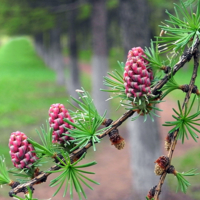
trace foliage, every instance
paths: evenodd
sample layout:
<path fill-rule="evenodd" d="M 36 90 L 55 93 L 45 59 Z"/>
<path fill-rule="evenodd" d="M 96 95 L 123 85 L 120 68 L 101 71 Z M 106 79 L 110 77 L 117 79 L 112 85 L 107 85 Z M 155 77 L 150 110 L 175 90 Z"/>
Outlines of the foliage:
<path fill-rule="evenodd" d="M 46 132 L 44 127 L 45 126 L 41 127 L 41 133 L 37 130 L 38 135 L 41 141 L 42 141 L 42 145 L 41 145 L 37 142 L 29 138 L 26 140 L 29 142 L 36 148 L 36 153 L 40 155 L 40 154 L 43 155 L 47 156 L 52 157 L 56 154 L 57 154 L 58 150 L 58 147 L 52 143 L 52 136 L 53 128 L 50 128 L 48 122 L 47 124 L 47 128 Z"/>
<path fill-rule="evenodd" d="M 111 89 L 101 89 L 101 91 L 108 92 L 112 93 L 113 95 L 110 99 L 116 98 L 120 98 L 122 100 L 120 101 L 128 100 L 127 95 L 125 93 L 125 88 L 124 84 L 123 75 L 125 65 L 122 61 L 121 64 L 118 60 L 119 70 L 115 69 L 116 70 L 111 73 L 109 71 L 108 74 L 110 77 L 104 77 L 104 85 L 110 88 Z"/>
<path fill-rule="evenodd" d="M 6 1 L 1 1 L 0 18 L 0 23 L 1 29 L 2 29 L 8 34 L 14 35 L 19 34 L 34 34 L 43 31 L 48 30 L 54 26 L 55 17 L 54 14 L 50 13 L 48 9 L 43 7 L 32 7 L 30 6 L 28 1 L 18 1 L 20 0 L 14 1 L 14 2 L 10 0 Z"/>
<path fill-rule="evenodd" d="M 81 148 L 87 145 L 89 141 L 90 142 L 91 142 L 93 146 L 93 150 L 96 151 L 96 148 L 95 143 L 100 143 L 100 140 L 98 136 L 100 134 L 105 130 L 107 129 L 107 127 L 99 130 L 97 130 L 102 124 L 104 121 L 104 116 L 100 119 L 98 119 L 95 115 L 94 118 L 91 118 L 87 121 L 83 119 L 85 118 L 79 120 L 75 123 L 72 122 L 67 119 L 63 120 L 66 122 L 72 125 L 76 129 L 67 130 L 71 133 L 66 135 L 73 137 L 74 139 L 75 140 L 70 141 L 76 144 L 76 146 L 70 150 L 72 151 L 77 148 L 79 147 Z M 89 115 L 90 113 L 90 107 L 89 109 Z"/>
<path fill-rule="evenodd" d="M 106 5 L 108 9 L 112 9 L 118 7 L 119 7 L 119 1 L 113 0 L 108 0 L 110 1 L 106 1 Z"/>
<path fill-rule="evenodd" d="M 185 6 L 189 6 L 194 3 L 195 3 L 195 7 L 197 3 L 197 1 L 195 0 L 187 0 L 184 2 Z"/>
<path fill-rule="evenodd" d="M 189 108 L 188 108 L 187 104 L 185 107 L 185 111 L 182 111 L 181 105 L 179 100 L 178 103 L 179 112 L 177 111 L 173 108 L 173 111 L 178 115 L 176 116 L 171 116 L 177 121 L 173 121 L 165 122 L 166 123 L 162 125 L 165 126 L 173 126 L 175 127 L 168 132 L 171 133 L 177 130 L 178 131 L 178 135 L 177 137 L 182 140 L 182 143 L 184 143 L 185 136 L 188 140 L 188 133 L 186 132 L 190 132 L 189 133 L 194 140 L 195 141 L 197 142 L 196 138 L 198 138 L 198 137 L 194 131 L 194 130 L 200 133 L 200 130 L 199 130 L 192 125 L 195 125 L 200 126 L 200 124 L 195 122 L 198 122 L 200 119 L 198 118 L 197 118 L 200 113 L 200 111 L 198 111 L 194 114 L 189 116 L 190 112 L 191 111 L 195 101 L 196 96 L 194 96 L 194 97 L 191 104 Z"/>
<path fill-rule="evenodd" d="M 9 184 L 11 180 L 9 177 L 5 162 L 5 158 L 2 156 L 0 156 L 0 185 Z"/>
<path fill-rule="evenodd" d="M 154 74 L 158 75 L 157 74 L 158 71 L 162 70 L 162 67 L 165 66 L 163 61 L 160 59 L 162 59 L 159 52 L 158 47 L 158 42 L 155 43 L 155 47 L 154 48 L 154 43 L 151 39 L 151 44 L 150 48 L 145 47 L 145 53 L 147 56 L 147 58 L 145 58 L 149 63 L 149 65 L 153 71 L 153 75 Z"/>
<path fill-rule="evenodd" d="M 8 172 L 14 176 L 15 176 L 17 181 L 20 183 L 26 183 L 31 177 L 31 180 L 34 176 L 35 171 L 39 169 L 42 165 L 48 162 L 49 161 L 42 159 L 44 158 L 41 158 L 39 159 L 32 164 L 30 168 L 22 168 L 24 169 L 12 168 L 8 169 Z"/>
<path fill-rule="evenodd" d="M 177 89 L 180 89 L 180 87 L 175 80 L 173 76 L 172 75 L 170 79 L 166 84 L 166 85 L 162 87 L 161 91 L 163 92 L 161 99 L 164 99 L 165 95 L 166 96 L 171 92 Z"/>
<path fill-rule="evenodd" d="M 91 4 L 87 3 L 83 5 L 79 8 L 78 16 L 76 17 L 80 20 L 84 20 L 89 18 L 91 14 L 92 9 Z"/>
<path fill-rule="evenodd" d="M 176 4 L 175 5 L 174 9 L 175 11 L 175 15 L 172 14 L 167 11 L 165 12 L 169 15 L 169 20 L 165 20 L 166 23 L 164 23 L 160 26 L 163 31 L 165 32 L 163 36 L 156 37 L 159 39 L 159 43 L 164 45 L 160 45 L 162 53 L 163 52 L 167 52 L 172 50 L 175 54 L 178 50 L 179 51 L 183 52 L 184 49 L 187 44 L 191 41 L 192 41 L 192 47 L 195 42 L 198 35 L 199 37 L 200 35 L 200 1 L 198 1 L 198 3 L 195 14 L 193 12 L 192 5 L 190 5 L 190 10 L 189 12 L 187 8 L 184 4 L 182 0 L 180 6 Z"/>
<path fill-rule="evenodd" d="M 178 185 L 176 191 L 177 193 L 179 189 L 183 192 L 186 193 L 186 191 L 188 187 L 188 186 L 192 185 L 183 177 L 186 176 L 195 176 L 199 174 L 200 173 L 196 173 L 194 172 L 198 169 L 192 169 L 186 172 L 181 172 L 183 173 L 176 172 L 175 176 L 176 176 L 178 183 Z"/>
<path fill-rule="evenodd" d="M 92 142 L 93 148 L 96 152 L 96 148 L 95 143 L 99 143 L 101 141 L 98 137 L 98 135 L 102 133 L 106 128 L 104 128 L 97 130 L 104 122 L 106 113 L 106 111 L 105 111 L 103 116 L 100 115 L 97 110 L 89 93 L 84 90 L 84 88 L 81 89 L 83 90 L 77 90 L 79 96 L 79 100 L 73 97 L 70 98 L 79 106 L 77 107 L 75 106 L 68 101 L 72 106 L 75 110 L 75 111 L 70 110 L 70 114 L 75 121 L 74 123 L 69 120 L 65 118 L 64 121 L 76 128 L 69 130 L 68 128 L 68 130 L 70 134 L 66 134 L 74 138 L 75 139 L 70 142 L 72 142 L 76 144 L 76 146 L 70 150 L 72 151 L 79 147 L 84 147 L 88 142 Z"/>
<path fill-rule="evenodd" d="M 93 100 L 89 93 L 83 88 L 80 89 L 82 90 L 76 90 L 79 96 L 79 100 L 71 96 L 71 98 L 74 102 L 74 103 L 78 105 L 78 106 L 73 105 L 69 100 L 68 102 L 75 110 L 76 111 L 69 110 L 70 114 L 71 117 L 75 120 L 77 120 L 82 119 L 87 121 L 91 118 L 97 117 L 96 118 L 99 120 L 103 119 L 102 118 L 102 116 L 98 113 Z M 106 112 L 106 110 L 104 113 L 105 116 Z"/>
<path fill-rule="evenodd" d="M 199 162 L 197 158 L 200 156 L 200 149 L 198 148 L 193 148 L 189 150 L 182 155 L 177 157 L 175 160 L 174 158 L 172 163 L 175 167 L 176 165 L 176 169 L 181 169 L 182 172 L 187 172 L 189 168 L 190 169 L 194 168 L 194 166 L 198 167 L 199 166 Z M 192 198 L 195 199 L 195 198 L 198 199 L 199 197 L 200 192 L 198 191 L 194 192 L 194 188 L 198 187 L 199 183 L 199 177 L 188 177 L 188 179 L 191 185 L 191 187 L 188 187 L 187 191 L 187 195 Z M 174 176 L 168 176 L 167 184 L 171 191 L 176 192 L 176 190 L 178 186 L 176 180 L 175 182 L 176 177 Z M 179 191 L 181 191 L 180 189 L 179 187 Z"/>
<path fill-rule="evenodd" d="M 146 200 L 154 200 L 154 198 L 148 199 L 150 198 L 146 197 Z"/>
<path fill-rule="evenodd" d="M 89 188 L 93 190 L 93 189 L 84 179 L 93 183 L 99 185 L 99 183 L 83 175 L 84 173 L 89 174 L 95 174 L 92 172 L 87 171 L 80 169 L 83 168 L 84 168 L 92 166 L 96 164 L 98 164 L 94 161 L 86 164 L 76 166 L 78 165 L 76 164 L 78 163 L 82 160 L 85 155 L 85 154 L 82 155 L 80 159 L 73 163 L 71 163 L 69 156 L 69 155 L 63 152 L 62 155 L 64 159 L 62 161 L 59 157 L 60 164 L 56 164 L 60 167 L 60 170 L 54 171 L 48 171 L 48 173 L 54 173 L 61 172 L 61 174 L 57 177 L 55 179 L 51 180 L 50 186 L 53 187 L 59 185 L 58 189 L 56 191 L 53 196 L 55 196 L 59 191 L 65 182 L 66 182 L 65 188 L 63 196 L 63 198 L 66 194 L 69 186 L 70 190 L 70 198 L 73 199 L 73 189 L 74 187 L 77 193 L 78 193 L 79 199 L 80 200 L 82 200 L 81 193 L 87 200 L 87 197 L 85 193 L 81 184 L 82 183 L 88 187 Z"/>
<path fill-rule="evenodd" d="M 155 97 L 149 98 L 145 97 L 140 98 L 136 98 L 134 103 L 133 104 L 129 104 L 123 103 L 123 107 L 124 106 L 128 107 L 125 109 L 130 110 L 134 110 L 139 114 L 136 117 L 132 118 L 132 121 L 136 120 L 139 116 L 144 116 L 144 122 L 146 122 L 147 118 L 148 115 L 152 121 L 153 123 L 154 121 L 154 116 L 159 117 L 161 117 L 155 113 L 158 111 L 163 111 L 154 105 L 163 101 L 157 100 L 155 100 Z"/>
<path fill-rule="evenodd" d="M 162 102 L 158 100 L 155 100 L 155 96 L 150 97 L 146 96 L 138 97 L 132 98 L 134 97 L 127 97 L 126 92 L 125 94 L 125 89 L 123 77 L 124 67 L 125 67 L 124 63 L 120 62 L 118 62 L 120 69 L 121 70 L 116 70 L 111 73 L 107 72 L 110 77 L 104 77 L 104 85 L 110 88 L 111 89 L 101 89 L 101 91 L 108 92 L 112 93 L 114 95 L 109 98 L 109 99 L 120 98 L 120 105 L 125 107 L 125 109 L 129 110 L 133 110 L 137 111 L 138 115 L 131 120 L 136 120 L 140 115 L 144 115 L 144 123 L 147 119 L 148 114 L 152 121 L 154 121 L 153 115 L 159 117 L 155 112 L 157 109 L 157 111 L 161 111 L 160 109 L 154 106 L 156 104 Z"/>

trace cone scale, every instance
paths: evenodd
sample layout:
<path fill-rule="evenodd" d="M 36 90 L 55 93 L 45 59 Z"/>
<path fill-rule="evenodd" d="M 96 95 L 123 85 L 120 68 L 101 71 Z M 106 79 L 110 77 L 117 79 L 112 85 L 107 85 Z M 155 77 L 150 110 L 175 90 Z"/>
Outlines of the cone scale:
<path fill-rule="evenodd" d="M 143 49 L 140 47 L 135 47 L 130 50 L 127 57 L 123 79 L 124 79 L 125 91 L 127 95 L 127 97 L 133 97 L 133 98 L 137 97 L 139 98 L 145 95 L 150 92 L 150 88 L 151 82 L 153 79 L 153 74 L 150 68 L 147 69 L 147 65 L 149 64 L 147 60 L 145 60 L 146 55 L 144 53 Z"/>
<path fill-rule="evenodd" d="M 55 143 L 65 143 L 65 142 L 73 139 L 73 138 L 66 135 L 63 134 L 69 134 L 68 129 L 72 129 L 73 127 L 69 124 L 65 122 L 64 123 L 64 118 L 67 118 L 69 121 L 74 122 L 72 118 L 71 118 L 67 109 L 66 110 L 63 104 L 56 103 L 58 104 L 52 104 L 49 110 L 49 121 L 50 127 L 54 128 L 53 129 L 53 133 L 52 135 L 54 144 Z"/>
<path fill-rule="evenodd" d="M 30 168 L 33 163 L 38 159 L 36 155 L 33 151 L 35 151 L 34 147 L 29 142 L 28 144 L 27 137 L 23 132 L 17 131 L 12 133 L 11 134 L 9 141 L 9 144 L 11 159 L 15 167 L 21 169 L 26 168 Z"/>

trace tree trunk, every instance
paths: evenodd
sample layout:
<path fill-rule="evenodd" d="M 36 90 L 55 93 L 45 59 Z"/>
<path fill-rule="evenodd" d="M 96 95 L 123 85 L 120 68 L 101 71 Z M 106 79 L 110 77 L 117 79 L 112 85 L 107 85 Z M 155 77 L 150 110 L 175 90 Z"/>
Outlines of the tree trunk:
<path fill-rule="evenodd" d="M 98 110 L 102 115 L 105 109 L 109 110 L 108 109 L 108 102 L 105 100 L 108 99 L 108 94 L 100 91 L 100 88 L 105 88 L 105 86 L 103 86 L 103 76 L 106 76 L 108 69 L 107 49 L 106 28 L 107 13 L 106 12 L 105 0 L 93 0 L 92 3 L 92 17 L 91 21 L 92 29 L 93 53 L 92 62 L 92 92 L 94 99 L 95 104 Z"/>
<path fill-rule="evenodd" d="M 61 32 L 59 26 L 55 26 L 50 32 L 50 39 L 49 54 L 51 62 L 49 63 L 51 67 L 55 70 L 56 74 L 56 83 L 59 85 L 65 85 L 65 78 L 64 67 L 64 63 L 61 49 L 60 38 Z"/>
<path fill-rule="evenodd" d="M 50 48 L 50 44 L 51 46 L 50 41 L 50 30 L 46 31 L 43 33 L 43 40 L 44 44 L 43 45 L 44 51 L 42 57 L 43 55 L 43 59 L 46 65 L 53 69 L 51 65 L 51 61 Z"/>
<path fill-rule="evenodd" d="M 149 18 L 148 1 L 146 0 L 120 0 L 120 23 L 121 25 L 123 45 L 126 52 L 127 53 L 129 49 L 133 47 L 134 46 L 139 46 L 143 48 L 150 43 L 150 35 Z"/>
<path fill-rule="evenodd" d="M 43 33 L 41 32 L 39 33 L 38 33 L 34 35 L 34 39 L 35 49 L 38 55 L 42 58 L 43 58 L 44 48 L 44 42 Z"/>
<path fill-rule="evenodd" d="M 128 129 L 129 139 L 131 146 L 131 164 L 133 176 L 132 175 L 133 188 L 138 200 L 143 200 L 147 194 L 150 189 L 158 183 L 159 178 L 155 176 L 154 171 L 154 162 L 161 154 L 160 139 L 157 121 L 153 122 L 149 119 L 144 123 L 144 119 L 141 115 L 135 122 L 129 121 L 127 127 L 128 125 Z M 139 46 L 143 48 L 150 45 L 150 31 L 148 19 L 149 19 L 148 2 L 147 0 L 120 0 L 120 14 L 123 44 L 126 55 L 131 48 Z"/>
<path fill-rule="evenodd" d="M 155 166 L 154 162 L 161 154 L 161 143 L 157 121 L 153 122 L 149 118 L 144 124 L 144 119 L 141 115 L 136 121 L 128 121 L 127 126 L 128 131 L 129 135 L 130 148 L 131 152 L 131 167 L 133 175 L 132 176 L 133 190 L 136 195 L 138 200 L 144 199 L 150 189 L 158 183 L 159 177 L 154 174 L 154 166 Z"/>
<path fill-rule="evenodd" d="M 50 31 L 48 31 L 44 33 L 38 33 L 34 35 L 34 41 L 35 49 L 37 53 L 44 61 L 46 65 L 55 70 L 52 64 L 52 60 L 51 49 L 50 44 L 51 46 L 50 39 Z M 47 36 L 48 34 L 48 38 L 46 38 Z"/>
<path fill-rule="evenodd" d="M 76 22 L 76 10 L 72 10 L 74 11 L 69 11 L 68 14 L 67 18 L 69 23 L 69 44 L 69 61 L 70 59 L 69 65 L 70 71 L 70 75 L 67 81 L 67 87 L 68 93 L 74 97 L 78 97 L 77 92 L 74 90 L 79 89 L 80 89 L 80 79 L 78 63 L 77 43 L 77 39 Z"/>

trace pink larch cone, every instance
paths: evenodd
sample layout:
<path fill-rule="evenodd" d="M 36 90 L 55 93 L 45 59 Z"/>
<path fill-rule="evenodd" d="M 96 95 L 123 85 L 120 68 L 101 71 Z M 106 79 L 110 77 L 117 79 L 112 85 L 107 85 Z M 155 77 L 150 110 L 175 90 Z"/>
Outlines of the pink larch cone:
<path fill-rule="evenodd" d="M 31 144 L 27 141 L 27 137 L 23 132 L 18 131 L 11 133 L 11 135 L 9 141 L 9 145 L 11 158 L 13 163 L 15 167 L 21 169 L 26 168 L 30 168 L 30 167 L 38 158 L 37 159 L 36 154 L 37 153 L 31 152 L 35 150 L 32 144 Z"/>
<path fill-rule="evenodd" d="M 153 74 L 150 68 L 147 69 L 148 61 L 143 57 L 146 57 L 142 48 L 140 47 L 135 47 L 130 50 L 127 57 L 126 66 L 125 64 L 124 79 L 125 91 L 128 97 L 140 97 L 150 92 L 150 88 L 151 82 L 153 79 Z"/>
<path fill-rule="evenodd" d="M 56 103 L 58 104 L 52 104 L 49 110 L 49 119 L 50 127 L 54 128 L 53 129 L 53 133 L 52 138 L 53 136 L 53 141 L 54 143 L 58 142 L 60 143 L 64 143 L 65 141 L 72 140 L 73 138 L 66 135 L 63 134 L 69 134 L 68 129 L 72 129 L 73 127 L 69 124 L 63 121 L 65 120 L 62 119 L 67 118 L 69 121 L 74 122 L 72 118 L 70 116 L 67 110 L 67 108 L 66 110 L 63 104 Z"/>

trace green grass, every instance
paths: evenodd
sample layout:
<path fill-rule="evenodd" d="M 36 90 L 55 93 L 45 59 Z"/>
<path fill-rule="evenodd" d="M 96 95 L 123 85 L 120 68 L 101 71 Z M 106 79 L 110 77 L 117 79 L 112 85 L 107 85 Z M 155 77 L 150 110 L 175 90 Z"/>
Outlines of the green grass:
<path fill-rule="evenodd" d="M 8 141 L 11 133 L 18 130 L 23 132 L 28 136 L 34 139 L 38 139 L 35 129 L 37 129 L 48 120 L 48 110 L 51 104 L 56 103 L 62 103 L 67 107 L 70 105 L 66 102 L 69 98 L 66 92 L 66 88 L 63 86 L 57 86 L 55 83 L 55 72 L 46 66 L 42 60 L 37 55 L 30 39 L 25 37 L 19 37 L 17 38 L 13 38 L 5 43 L 0 47 L 0 113 L 1 122 L 0 124 L 1 138 L 0 143 L 1 147 L 0 151 L 0 155 L 3 154 L 10 159 L 9 154 Z M 83 73 L 81 75 L 81 83 L 85 89 L 90 90 L 91 86 L 90 82 L 91 78 L 89 74 Z M 68 74 L 66 69 L 66 76 Z"/>
<path fill-rule="evenodd" d="M 46 67 L 44 63 L 37 55 L 29 38 L 21 37 L 11 39 L 0 48 L 0 92 L 1 96 L 0 101 L 0 115 L 1 121 L 0 125 L 1 135 L 0 145 L 4 147 L 8 150 L 8 140 L 11 133 L 18 130 L 23 132 L 34 139 L 37 139 L 37 135 L 35 129 L 39 128 L 48 118 L 48 110 L 51 104 L 56 103 L 62 103 L 68 107 L 67 100 L 68 98 L 65 87 L 58 87 L 55 83 L 55 72 L 47 67 Z M 91 86 L 90 82 L 91 78 L 88 74 L 82 72 L 81 78 L 81 82 L 86 90 L 90 90 Z M 114 60 L 114 57 L 119 55 L 119 52 L 112 50 L 111 53 L 112 55 L 110 60 Z M 82 53 L 82 58 L 85 57 L 86 61 L 91 56 L 90 52 Z M 114 103 L 115 105 L 112 110 L 116 108 L 118 104 Z"/>
<path fill-rule="evenodd" d="M 1 136 L 0 145 L 0 155 L 5 155 L 7 166 L 9 167 L 13 167 L 9 154 L 8 141 L 11 133 L 18 130 L 23 132 L 28 136 L 34 139 L 38 139 L 35 129 L 37 129 L 48 120 L 48 110 L 51 104 L 56 103 L 62 103 L 68 107 L 67 100 L 68 98 L 65 87 L 60 87 L 55 84 L 55 72 L 47 67 L 41 59 L 36 54 L 29 38 L 22 37 L 20 38 L 14 38 L 2 46 L 0 48 L 0 120 L 1 118 L 0 125 Z M 4 187 L 3 192 L 1 189 L 1 195 L 8 195 L 9 187 Z"/>
<path fill-rule="evenodd" d="M 200 166 L 199 160 L 200 156 L 200 148 L 190 149 L 184 156 L 174 158 L 172 162 L 172 165 L 174 165 L 176 170 L 180 172 L 185 172 L 193 168 L 197 169 L 197 173 L 200 173 Z M 193 199 L 198 200 L 200 199 L 200 187 L 199 182 L 200 178 L 200 174 L 199 175 L 192 177 L 185 177 L 191 184 L 188 189 L 187 191 L 187 195 L 191 196 Z M 176 177 L 173 175 L 168 175 L 167 177 L 168 185 L 172 191 L 176 192 L 177 182 Z"/>
<path fill-rule="evenodd" d="M 32 45 L 32 44 L 28 38 L 23 37 L 21 38 L 14 38 L 0 48 L 0 95 L 1 93 L 0 102 L 0 115 L 1 121 L 0 125 L 1 135 L 0 146 L 7 146 L 9 137 L 11 132 L 19 130 L 32 137 L 37 138 L 35 130 L 48 119 L 48 110 L 51 104 L 56 103 L 62 103 L 66 105 L 67 97 L 65 87 L 58 87 L 55 83 L 55 72 L 46 67 L 44 63 L 36 54 Z"/>

